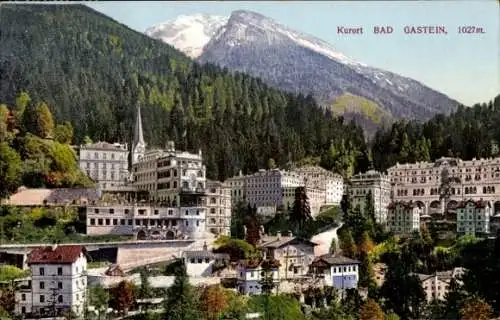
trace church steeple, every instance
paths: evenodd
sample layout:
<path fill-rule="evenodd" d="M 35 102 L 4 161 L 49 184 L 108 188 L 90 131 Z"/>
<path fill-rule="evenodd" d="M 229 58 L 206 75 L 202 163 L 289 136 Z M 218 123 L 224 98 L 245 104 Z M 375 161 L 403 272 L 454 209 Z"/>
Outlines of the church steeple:
<path fill-rule="evenodd" d="M 133 143 L 135 147 L 138 143 L 145 145 L 143 134 L 142 123 L 142 121 L 140 107 L 139 105 L 137 106 L 136 121 L 134 131 L 134 138 Z"/>
<path fill-rule="evenodd" d="M 137 105 L 136 122 L 135 121 L 134 134 L 132 148 L 132 163 L 136 163 L 144 154 L 146 149 L 146 144 L 143 136 L 142 121 L 140 107 L 141 106 Z"/>

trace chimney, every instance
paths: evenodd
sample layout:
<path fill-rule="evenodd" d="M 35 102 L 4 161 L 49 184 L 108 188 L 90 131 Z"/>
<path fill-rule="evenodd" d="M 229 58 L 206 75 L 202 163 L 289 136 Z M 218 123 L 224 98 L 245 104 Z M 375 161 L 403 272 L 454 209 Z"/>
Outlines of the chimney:
<path fill-rule="evenodd" d="M 56 250 L 58 246 L 57 243 L 53 243 L 51 247 L 51 250 L 54 251 Z"/>
<path fill-rule="evenodd" d="M 203 247 L 203 250 L 206 251 L 208 250 L 207 244 L 205 240 Z"/>
<path fill-rule="evenodd" d="M 278 241 L 281 237 L 281 233 L 279 230 L 276 234 Z"/>

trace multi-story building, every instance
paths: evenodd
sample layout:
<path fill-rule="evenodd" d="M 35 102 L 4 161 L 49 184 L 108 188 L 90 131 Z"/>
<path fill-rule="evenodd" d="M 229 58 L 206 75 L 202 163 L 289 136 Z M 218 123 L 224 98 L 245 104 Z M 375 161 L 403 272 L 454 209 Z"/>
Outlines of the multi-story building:
<path fill-rule="evenodd" d="M 423 214 L 442 213 L 446 210 L 455 210 L 460 201 L 467 199 L 489 201 L 495 213 L 500 211 L 500 158 L 474 159 L 466 161 L 453 158 L 441 158 L 433 162 L 421 162 L 409 164 L 397 164 L 387 170 L 393 187 L 393 200 L 413 201 L 423 209 Z M 449 187 L 449 197 L 439 197 L 442 192 L 441 179 L 444 174 L 451 180 Z"/>
<path fill-rule="evenodd" d="M 278 261 L 280 265 L 279 272 L 282 279 L 290 279 L 304 276 L 308 273 L 310 265 L 314 259 L 314 249 L 317 244 L 310 241 L 291 236 L 283 236 L 279 233 L 275 236 L 269 236 L 263 239 L 263 242 L 258 246 L 264 252 L 264 258 L 271 258 Z"/>
<path fill-rule="evenodd" d="M 243 175 L 241 171 L 240 171 L 238 175 L 230 178 L 225 182 L 230 188 L 231 190 L 231 198 L 233 203 L 241 202 L 245 202 L 246 200 L 246 176 Z"/>
<path fill-rule="evenodd" d="M 456 208 L 457 224 L 457 235 L 461 236 L 462 235 L 488 235 L 490 231 L 490 218 L 492 215 L 491 203 L 486 201 L 478 200 L 480 201 L 468 200 L 459 203 Z"/>
<path fill-rule="evenodd" d="M 334 287 L 341 290 L 357 288 L 359 277 L 359 266 L 360 262 L 349 258 L 332 254 L 325 254 L 314 259 L 310 266 L 316 275 L 324 277 L 325 285 Z"/>
<path fill-rule="evenodd" d="M 388 176 L 377 171 L 371 170 L 367 172 L 355 174 L 351 179 L 351 184 L 348 191 L 352 201 L 352 206 L 355 207 L 359 205 L 363 211 L 364 209 L 367 195 L 371 193 L 373 200 L 375 212 L 375 218 L 378 223 L 385 224 L 387 220 L 388 206 L 391 201 L 391 184 Z"/>
<path fill-rule="evenodd" d="M 243 260 L 238 263 L 237 269 L 238 279 L 237 277 L 238 291 L 242 294 L 257 295 L 262 293 L 263 280 L 271 279 L 275 287 L 273 291 L 278 292 L 280 277 L 279 266 L 280 268 L 279 262 L 272 260 Z M 266 274 L 266 268 L 262 267 L 265 263 L 269 264 L 268 274 Z"/>
<path fill-rule="evenodd" d="M 294 172 L 304 177 L 306 187 L 309 187 L 313 189 L 324 190 L 324 194 L 325 198 L 323 201 L 324 204 L 329 205 L 340 205 L 344 191 L 344 185 L 342 176 L 334 173 L 318 166 L 306 166 L 295 169 Z"/>
<path fill-rule="evenodd" d="M 257 172 L 246 177 L 246 201 L 252 206 L 260 207 L 279 206 L 284 205 L 284 192 L 285 188 L 294 188 L 304 186 L 304 178 L 298 174 L 278 169 L 266 170 L 261 169 Z"/>
<path fill-rule="evenodd" d="M 15 313 L 30 317 L 44 317 L 61 315 L 69 311 L 74 312 L 77 316 L 81 316 L 84 312 L 86 298 L 87 284 L 87 278 L 86 274 L 87 264 L 86 252 L 84 246 L 73 245 L 55 246 L 36 248 L 29 253 L 28 263 L 31 273 L 31 280 L 16 293 L 16 300 Z"/>
<path fill-rule="evenodd" d="M 420 211 L 416 204 L 410 201 L 410 202 L 397 201 L 391 203 L 388 207 L 388 216 L 387 223 L 389 230 L 396 234 L 403 235 L 410 235 L 414 232 L 420 230 Z"/>
<path fill-rule="evenodd" d="M 231 213 L 232 215 L 231 191 L 230 187 L 225 183 L 215 181 L 207 180 L 206 185 L 206 196 L 207 194 L 206 205 L 207 209 L 206 214 L 206 229 L 216 235 L 230 235 Z"/>
<path fill-rule="evenodd" d="M 168 240 L 186 238 L 201 238 L 204 236 L 206 216 L 206 208 L 202 207 L 176 207 L 152 206 L 142 203 L 137 203 L 133 204 L 103 204 L 89 205 L 86 207 L 87 223 L 87 235 L 106 235 L 110 234 L 119 235 L 135 235 L 139 240 L 150 239 L 164 239 Z"/>
<path fill-rule="evenodd" d="M 143 137 L 140 110 L 138 109 L 136 125 L 134 132 L 134 139 L 132 157 L 132 167 L 133 185 L 138 189 L 148 192 L 155 208 L 150 210 L 153 214 L 163 212 L 167 215 L 176 216 L 176 212 L 183 217 L 184 228 L 178 229 L 193 236 L 197 237 L 201 227 L 205 228 L 206 208 L 205 204 L 206 168 L 203 164 L 201 150 L 196 154 L 176 150 L 173 140 L 168 142 L 166 150 L 159 149 L 146 151 L 146 144 Z M 149 223 L 158 223 L 157 218 Z M 176 218 L 167 222 L 175 223 Z"/>
<path fill-rule="evenodd" d="M 129 178 L 128 161 L 128 157 L 129 153 L 127 144 L 112 143 L 102 142 L 98 142 L 90 144 L 81 145 L 76 148 L 78 155 L 79 166 L 83 172 L 86 172 L 88 176 L 94 180 L 103 190 L 110 189 L 125 185 Z"/>
<path fill-rule="evenodd" d="M 438 272 L 432 275 L 418 274 L 419 279 L 426 295 L 427 301 L 429 302 L 433 300 L 444 300 L 447 292 L 448 292 L 450 283 L 452 279 L 456 279 L 460 283 L 464 272 L 464 268 L 454 268 L 453 270 Z"/>

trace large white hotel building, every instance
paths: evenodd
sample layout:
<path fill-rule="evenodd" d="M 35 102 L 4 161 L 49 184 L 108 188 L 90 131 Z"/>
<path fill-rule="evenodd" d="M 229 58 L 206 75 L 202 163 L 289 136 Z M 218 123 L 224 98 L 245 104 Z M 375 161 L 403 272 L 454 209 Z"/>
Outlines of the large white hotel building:
<path fill-rule="evenodd" d="M 454 158 L 441 158 L 433 162 L 421 162 L 409 164 L 397 164 L 387 170 L 393 190 L 393 200 L 414 201 L 421 209 L 423 214 L 442 213 L 445 208 L 453 210 L 464 200 L 482 200 L 488 202 L 496 214 L 500 209 L 500 158 L 463 160 Z M 450 187 L 450 196 L 445 204 L 445 199 L 440 200 L 440 194 L 441 178 L 445 169 L 449 177 L 455 178 Z"/>
<path fill-rule="evenodd" d="M 285 208 L 293 206 L 295 194 L 295 189 L 299 187 L 305 187 L 309 200 L 312 215 L 315 216 L 319 213 L 321 206 L 328 205 L 339 205 L 344 191 L 343 180 L 341 176 L 319 167 L 311 166 L 306 166 L 290 171 L 277 169 L 265 170 L 262 169 L 253 174 L 245 175 L 240 174 L 227 180 L 226 183 L 231 189 L 231 194 L 233 202 L 244 201 L 252 206 L 256 206 L 260 212 L 275 212 L 280 208 Z"/>

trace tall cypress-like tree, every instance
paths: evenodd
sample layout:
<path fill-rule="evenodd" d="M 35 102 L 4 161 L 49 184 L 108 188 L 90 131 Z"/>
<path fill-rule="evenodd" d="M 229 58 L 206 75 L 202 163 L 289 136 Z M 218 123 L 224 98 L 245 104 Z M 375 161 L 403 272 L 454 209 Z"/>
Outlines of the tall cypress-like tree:
<path fill-rule="evenodd" d="M 188 277 L 186 273 L 185 267 L 184 265 L 176 276 L 173 285 L 168 288 L 164 305 L 164 308 L 166 312 L 166 318 L 170 320 L 189 320 L 198 319 L 202 316 L 199 311 L 199 302 L 196 296 L 194 288 L 190 285 Z"/>
<path fill-rule="evenodd" d="M 295 198 L 291 214 L 290 215 L 290 220 L 296 229 L 296 234 L 299 234 L 301 230 L 303 230 L 306 223 L 312 219 L 308 196 L 307 196 L 305 187 L 299 187 L 295 189 Z"/>

